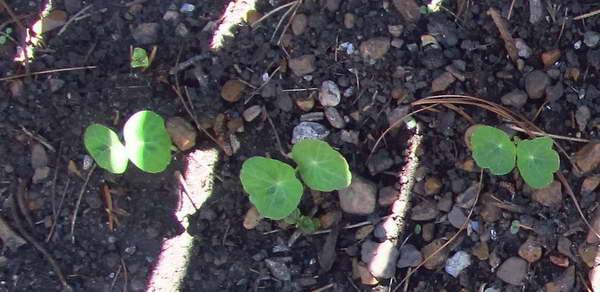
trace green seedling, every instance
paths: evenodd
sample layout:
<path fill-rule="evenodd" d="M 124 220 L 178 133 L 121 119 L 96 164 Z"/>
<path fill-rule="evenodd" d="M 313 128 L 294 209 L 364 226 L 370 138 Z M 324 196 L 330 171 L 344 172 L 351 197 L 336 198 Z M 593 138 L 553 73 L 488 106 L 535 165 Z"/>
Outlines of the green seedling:
<path fill-rule="evenodd" d="M 513 234 L 517 234 L 519 232 L 521 224 L 519 220 L 513 220 L 511 223 L 510 229 L 510 233 Z"/>
<path fill-rule="evenodd" d="M 0 46 L 4 45 L 10 40 L 15 40 L 9 35 L 12 33 L 12 29 L 11 27 L 7 27 L 3 32 L 0 32 Z"/>
<path fill-rule="evenodd" d="M 420 6 L 420 13 L 422 14 L 426 14 L 438 12 L 442 7 L 444 0 L 431 0 L 429 4 L 422 6 Z"/>
<path fill-rule="evenodd" d="M 308 216 L 302 215 L 299 209 L 295 209 L 292 213 L 283 219 L 288 224 L 294 225 L 304 233 L 309 234 L 313 233 L 318 230 L 320 226 L 320 222 L 318 219 Z"/>
<path fill-rule="evenodd" d="M 165 123 L 163 118 L 157 114 L 151 111 L 139 111 L 128 119 L 124 126 L 123 133 L 125 144 L 122 144 L 117 134 L 109 128 L 100 124 L 93 124 L 88 126 L 84 134 L 84 144 L 86 149 L 99 166 L 112 173 L 119 174 L 124 173 L 127 167 L 129 160 L 144 172 L 153 173 L 158 173 L 164 171 L 171 161 L 171 141 L 165 127 Z"/>
<path fill-rule="evenodd" d="M 148 55 L 145 49 L 137 47 L 133 49 L 133 50 L 131 58 L 131 67 L 134 68 L 146 68 L 150 66 L 150 63 Z"/>
<path fill-rule="evenodd" d="M 349 186 L 351 181 L 351 175 L 348 164 L 344 157 L 325 142 L 318 140 L 307 139 L 301 141 L 294 145 L 291 156 L 298 166 L 295 170 L 289 165 L 277 160 L 261 157 L 252 157 L 244 162 L 240 174 L 240 178 L 243 188 L 249 195 L 250 201 L 254 204 L 261 215 L 267 218 L 278 220 L 286 218 L 296 210 L 300 202 L 304 189 L 302 183 L 296 174 L 297 171 L 306 185 L 312 189 L 327 192 L 342 189 Z"/>
<path fill-rule="evenodd" d="M 547 137 L 543 137 L 532 139 L 511 141 L 509 136 L 503 131 L 493 127 L 481 125 L 476 127 L 471 136 L 470 140 L 473 153 L 473 158 L 479 167 L 489 169 L 492 174 L 497 175 L 504 175 L 510 173 L 514 168 L 516 163 L 518 169 L 524 181 L 532 188 L 542 188 L 547 186 L 553 182 L 553 174 L 559 169 L 560 163 L 558 153 L 552 149 L 553 141 Z"/>

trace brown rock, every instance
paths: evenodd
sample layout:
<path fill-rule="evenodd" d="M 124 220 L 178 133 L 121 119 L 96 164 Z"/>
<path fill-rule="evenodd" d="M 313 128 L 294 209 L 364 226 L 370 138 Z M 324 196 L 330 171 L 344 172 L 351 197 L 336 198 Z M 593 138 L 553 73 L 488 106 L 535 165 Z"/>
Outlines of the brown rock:
<path fill-rule="evenodd" d="M 586 238 L 586 242 L 592 244 L 596 244 L 600 242 L 600 238 L 596 235 L 595 229 L 596 231 L 600 230 L 600 210 L 596 210 L 594 216 L 594 217 L 591 223 L 593 230 L 591 229 L 588 230 L 588 233 Z"/>
<path fill-rule="evenodd" d="M 569 266 L 569 260 L 567 257 L 561 256 L 555 256 L 551 255 L 549 258 L 552 263 L 560 267 L 561 267 L 565 268 Z"/>
<path fill-rule="evenodd" d="M 242 94 L 246 86 L 245 84 L 238 80 L 228 80 L 223 86 L 221 90 L 221 95 L 223 99 L 231 103 L 237 102 L 242 96 Z"/>
<path fill-rule="evenodd" d="M 295 100 L 296 104 L 302 111 L 307 112 L 311 111 L 313 108 L 315 103 L 314 94 L 312 94 L 307 97 L 303 98 L 299 98 Z"/>
<path fill-rule="evenodd" d="M 561 275 L 553 281 L 546 284 L 545 289 L 546 292 L 569 292 L 573 291 L 573 287 L 575 283 L 575 267 L 571 266 Z M 591 280 L 592 284 L 595 281 Z M 593 291 L 598 291 L 597 289 Z"/>
<path fill-rule="evenodd" d="M 542 254 L 542 248 L 540 244 L 533 238 L 529 237 L 526 242 L 521 245 L 518 251 L 519 256 L 528 261 L 529 263 L 533 263 L 537 261 L 541 258 Z"/>
<path fill-rule="evenodd" d="M 47 32 L 58 28 L 65 24 L 67 19 L 67 12 L 60 10 L 52 10 L 50 13 L 44 16 L 33 24 L 32 30 L 39 36 L 40 35 Z"/>
<path fill-rule="evenodd" d="M 315 56 L 311 54 L 306 54 L 308 55 L 303 55 L 298 57 L 289 59 L 288 64 L 290 68 L 295 75 L 300 77 L 311 73 L 315 71 Z"/>
<path fill-rule="evenodd" d="M 338 195 L 340 202 L 340 206 L 344 212 L 357 215 L 366 215 L 371 214 L 375 210 L 377 191 L 376 185 L 372 182 L 360 176 L 353 174 L 350 186 L 347 187 L 338 191 Z"/>
<path fill-rule="evenodd" d="M 327 229 L 333 226 L 333 225 L 337 219 L 337 216 L 339 216 L 339 212 L 337 211 L 330 211 L 320 216 L 319 219 L 321 228 L 326 229 Z"/>
<path fill-rule="evenodd" d="M 375 37 L 362 42 L 359 47 L 359 50 L 362 57 L 366 59 L 375 60 L 383 58 L 389 49 L 390 47 L 390 39 L 387 37 Z"/>
<path fill-rule="evenodd" d="M 598 250 L 598 246 L 595 244 L 593 244 L 584 243 L 580 245 L 578 249 L 578 253 L 580 257 L 585 263 L 589 268 L 591 268 L 595 266 L 595 262 L 594 262 L 597 250 Z"/>
<path fill-rule="evenodd" d="M 186 151 L 190 149 L 195 146 L 196 138 L 197 133 L 193 126 L 184 119 L 180 117 L 170 117 L 166 122 L 166 129 L 171 139 L 178 148 L 182 151 Z"/>
<path fill-rule="evenodd" d="M 415 0 L 393 0 L 393 3 L 396 9 L 407 23 L 413 23 L 419 20 L 421 15 L 420 11 L 420 7 Z"/>
<path fill-rule="evenodd" d="M 253 10 L 249 10 L 246 15 L 246 22 L 250 25 L 252 25 L 257 21 L 263 16 L 261 13 L 256 10 L 252 9 Z"/>
<path fill-rule="evenodd" d="M 429 200 L 424 200 L 424 201 L 413 207 L 411 211 L 411 220 L 416 221 L 427 221 L 435 219 L 438 216 L 439 212 L 437 208 L 436 204 Z"/>
<path fill-rule="evenodd" d="M 263 217 L 260 215 L 256 207 L 252 206 L 247 212 L 244 218 L 243 225 L 245 229 L 250 230 L 255 228 L 259 224 Z"/>
<path fill-rule="evenodd" d="M 472 207 L 476 200 L 479 189 L 480 188 L 478 183 L 472 185 L 467 189 L 456 197 L 455 203 L 460 207 L 466 209 L 468 209 Z"/>
<path fill-rule="evenodd" d="M 374 230 L 374 226 L 372 225 L 366 225 L 356 230 L 355 236 L 356 240 L 361 240 L 365 238 Z"/>
<path fill-rule="evenodd" d="M 492 203 L 485 203 L 483 205 L 479 215 L 480 215 L 484 222 L 493 223 L 499 220 L 502 214 L 502 210 L 494 204 Z"/>
<path fill-rule="evenodd" d="M 582 184 L 580 193 L 584 194 L 588 194 L 595 190 L 600 184 L 600 175 L 594 175 L 585 178 Z"/>
<path fill-rule="evenodd" d="M 527 274 L 527 262 L 519 257 L 510 257 L 501 264 L 496 273 L 497 277 L 503 281 L 509 284 L 514 285 L 521 285 Z"/>
<path fill-rule="evenodd" d="M 547 207 L 554 208 L 560 207 L 562 204 L 563 195 L 562 194 L 562 184 L 558 181 L 554 181 L 547 187 L 540 189 L 535 190 L 532 195 L 532 199 L 537 202 Z"/>
<path fill-rule="evenodd" d="M 432 81 L 431 90 L 432 93 L 443 91 L 445 91 L 450 85 L 456 81 L 456 79 L 452 74 L 448 72 L 444 72 Z"/>
<path fill-rule="evenodd" d="M 378 280 L 370 273 L 367 267 L 364 263 L 361 262 L 356 264 L 356 269 L 359 274 L 361 281 L 362 284 L 371 286 L 376 285 L 378 284 Z"/>
<path fill-rule="evenodd" d="M 452 193 L 448 193 L 450 192 L 446 193 L 440 198 L 439 199 L 437 205 L 438 210 L 445 212 L 449 212 L 451 209 L 453 204 L 453 200 L 452 197 L 453 197 Z"/>
<path fill-rule="evenodd" d="M 489 257 L 489 248 L 487 242 L 480 242 L 480 243 L 473 247 L 471 251 L 472 254 L 480 260 L 484 261 L 488 259 Z"/>
<path fill-rule="evenodd" d="M 570 258 L 571 259 L 576 260 L 576 259 L 571 250 L 571 246 L 572 244 L 570 240 L 566 237 L 563 236 L 558 239 L 557 248 L 558 252 Z"/>
<path fill-rule="evenodd" d="M 435 228 L 435 224 L 433 223 L 427 223 L 422 225 L 422 237 L 424 241 L 429 242 L 434 238 Z"/>
<path fill-rule="evenodd" d="M 560 49 L 555 49 L 543 53 L 541 56 L 542 61 L 545 67 L 546 66 L 547 67 L 552 65 L 560 59 L 561 53 Z"/>
<path fill-rule="evenodd" d="M 440 249 L 446 242 L 446 240 L 441 238 L 433 241 L 422 248 L 421 253 L 423 254 L 423 258 L 426 259 L 432 256 L 431 258 L 424 263 L 424 267 L 430 270 L 434 270 L 441 266 L 445 262 L 448 255 L 448 249 L 444 248 L 438 252 L 433 257 L 432 254 Z"/>
<path fill-rule="evenodd" d="M 297 36 L 301 35 L 305 30 L 307 26 L 308 22 L 308 17 L 304 14 L 296 14 L 291 24 L 292 32 Z"/>
<path fill-rule="evenodd" d="M 579 175 L 583 175 L 596 169 L 600 163 L 600 142 L 592 142 L 587 144 L 582 148 L 575 154 L 573 159 L 575 164 L 579 169 L 574 172 Z"/>
<path fill-rule="evenodd" d="M 425 180 L 424 188 L 425 190 L 425 195 L 431 196 L 439 193 L 442 187 L 442 183 L 439 178 L 435 177 L 430 177 Z"/>
<path fill-rule="evenodd" d="M 386 207 L 391 205 L 399 198 L 400 192 L 397 190 L 392 186 L 388 186 L 381 188 L 379 191 L 378 200 L 378 204 L 383 207 Z"/>

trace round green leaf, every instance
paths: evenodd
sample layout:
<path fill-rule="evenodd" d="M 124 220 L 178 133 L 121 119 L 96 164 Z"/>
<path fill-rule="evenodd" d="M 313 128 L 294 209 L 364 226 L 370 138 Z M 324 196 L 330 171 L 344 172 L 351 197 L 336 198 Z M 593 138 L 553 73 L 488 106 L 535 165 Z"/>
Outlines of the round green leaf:
<path fill-rule="evenodd" d="M 347 162 L 341 154 L 332 148 L 325 142 L 313 139 L 305 139 L 295 144 L 292 150 L 292 157 L 298 165 L 298 170 L 305 184 L 312 189 L 322 191 L 328 192 L 345 188 L 349 186 L 351 181 L 351 173 Z"/>
<path fill-rule="evenodd" d="M 473 157 L 479 167 L 484 168 L 488 168 L 493 175 L 504 175 L 510 172 L 515 167 L 516 151 L 514 143 L 510 140 L 509 136 L 503 131 L 493 127 L 481 125 L 477 127 L 473 132 L 471 136 L 471 144 L 473 153 Z"/>
<path fill-rule="evenodd" d="M 133 68 L 137 68 L 142 67 L 140 68 L 145 68 L 150 66 L 149 58 L 145 49 L 137 47 L 133 49 L 133 51 L 131 59 L 131 67 Z"/>
<path fill-rule="evenodd" d="M 84 135 L 84 146 L 88 152 L 100 167 L 112 173 L 119 174 L 123 173 L 126 169 L 128 164 L 128 160 L 125 149 L 118 136 L 114 131 L 100 124 L 92 124 L 86 128 Z"/>
<path fill-rule="evenodd" d="M 252 157 L 243 163 L 240 175 L 240 180 L 245 191 L 250 195 L 249 199 L 256 207 L 260 214 L 267 218 L 277 220 L 282 219 L 294 212 L 299 204 L 303 193 L 303 188 L 302 184 L 296 176 L 293 168 L 287 164 L 277 160 L 260 157 Z"/>
<path fill-rule="evenodd" d="M 152 173 L 156 173 L 164 171 L 171 161 L 171 151 L 170 153 L 171 141 L 166 129 L 164 119 L 157 114 L 151 111 L 140 111 L 129 118 L 124 127 L 124 132 L 125 146 L 128 157 L 137 167 L 146 172 Z"/>
<path fill-rule="evenodd" d="M 545 137 L 541 137 L 530 140 L 523 140 L 518 142 L 517 147 L 517 166 L 525 182 L 532 188 L 542 188 L 547 186 L 553 182 L 553 174 L 559 169 L 560 163 L 558 153 L 552 149 L 553 143 L 552 139 Z"/>

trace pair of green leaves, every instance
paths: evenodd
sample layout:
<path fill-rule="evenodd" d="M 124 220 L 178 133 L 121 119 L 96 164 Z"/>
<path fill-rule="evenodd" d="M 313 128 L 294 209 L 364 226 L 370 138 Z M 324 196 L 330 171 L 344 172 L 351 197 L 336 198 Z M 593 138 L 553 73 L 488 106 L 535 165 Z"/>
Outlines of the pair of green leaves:
<path fill-rule="evenodd" d="M 493 127 L 481 125 L 476 128 L 473 132 L 470 139 L 473 153 L 473 157 L 479 167 L 484 168 L 488 168 L 493 175 L 504 175 L 512 171 L 515 166 L 515 161 L 521 175 L 526 183 L 533 188 L 542 188 L 547 186 L 553 182 L 553 174 L 559 169 L 560 163 L 558 153 L 552 149 L 553 140 L 547 137 L 543 137 L 527 140 L 523 140 L 517 141 L 516 145 L 505 132 Z"/>
<path fill-rule="evenodd" d="M 11 37 L 10 34 L 12 33 L 12 29 L 11 27 L 7 27 L 4 32 L 0 32 L 0 46 L 6 44 Z"/>
<path fill-rule="evenodd" d="M 253 157 L 245 161 L 242 166 L 240 177 L 243 188 L 250 196 L 250 200 L 257 208 L 260 214 L 267 218 L 278 220 L 287 217 L 296 209 L 300 202 L 304 189 L 302 183 L 296 176 L 297 169 L 303 181 L 309 188 L 320 191 L 328 192 L 348 187 L 351 181 L 351 175 L 348 164 L 341 154 L 323 141 L 311 139 L 306 139 L 295 144 L 292 150 L 292 158 L 298 165 L 296 170 L 289 165 L 280 161 L 263 157 Z"/>
<path fill-rule="evenodd" d="M 125 145 L 122 144 L 118 136 L 112 129 L 100 124 L 93 124 L 88 126 L 84 134 L 84 144 L 87 151 L 94 159 L 99 166 L 112 173 L 119 174 L 125 172 L 129 159 L 135 165 L 142 170 L 149 173 L 156 173 L 161 172 L 166 169 L 171 160 L 171 141 L 165 127 L 165 123 L 163 118 L 157 114 L 151 111 L 139 111 L 128 119 L 124 126 L 123 133 Z"/>

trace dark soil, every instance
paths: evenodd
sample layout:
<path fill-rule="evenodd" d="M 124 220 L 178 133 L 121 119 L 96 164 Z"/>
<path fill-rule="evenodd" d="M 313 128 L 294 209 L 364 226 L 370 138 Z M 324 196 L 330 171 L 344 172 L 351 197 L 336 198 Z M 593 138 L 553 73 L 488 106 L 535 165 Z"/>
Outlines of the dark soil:
<path fill-rule="evenodd" d="M 379 187 L 404 185 L 407 180 L 399 175 L 408 158 L 409 138 L 416 133 L 403 127 L 388 134 L 370 161 L 369 154 L 388 125 L 389 112 L 432 94 L 431 82 L 445 72 L 445 66 L 453 63 L 464 76 L 439 93 L 472 95 L 501 104 L 501 97 L 514 89 L 525 90 L 524 76 L 533 69 L 544 70 L 554 85 L 560 84 L 564 90 L 555 100 L 529 99 L 524 106 L 511 109 L 533 120 L 540 106 L 544 106 L 534 124 L 552 134 L 598 140 L 599 91 L 596 84 L 600 67 L 599 50 L 582 42 L 586 31 L 600 31 L 600 16 L 580 20 L 564 19 L 565 11 L 571 17 L 600 8 L 592 1 L 543 1 L 543 19 L 532 25 L 527 1 L 516 1 L 509 23 L 513 37 L 522 39 L 532 50 L 520 68 L 510 61 L 497 28 L 485 11 L 494 6 L 506 17 L 511 1 L 446 1 L 443 11 L 423 15 L 417 23 L 406 23 L 391 2 L 360 0 L 305 0 L 297 12 L 309 16 L 306 30 L 298 37 L 288 30 L 281 46 L 270 40 L 284 11 L 272 15 L 254 29 L 244 23 L 234 28 L 234 38 L 226 38 L 225 47 L 217 52 L 209 50 L 214 29 L 210 24 L 219 24 L 228 1 L 144 1 L 130 6 L 121 1 L 56 1 L 56 9 L 67 11 L 69 18 L 89 4 L 88 17 L 70 24 L 60 36 L 57 29 L 45 34 L 45 43 L 28 67 L 29 72 L 86 66 L 97 68 L 37 75 L 0 82 L 0 199 L 3 203 L 0 215 L 13 227 L 9 203 L 19 190 L 19 179 L 29 181 L 25 200 L 33 225 L 24 227 L 53 255 L 74 291 L 143 291 L 159 256 L 163 241 L 187 231 L 197 239 L 181 291 L 309 291 L 325 287 L 332 291 L 387 291 L 405 277 L 407 268 L 396 269 L 394 281 L 382 279 L 377 286 L 364 285 L 353 276 L 353 259 L 360 260 L 361 241 L 355 238 L 356 229 L 340 230 L 333 269 L 320 272 L 319 257 L 328 235 L 301 236 L 290 248 L 287 244 L 295 230 L 265 219 L 255 229 L 246 230 L 241 222 L 251 205 L 238 180 L 239 171 L 244 159 L 257 155 L 282 159 L 276 136 L 282 141 L 283 152 L 291 150 L 292 131 L 304 113 L 295 101 L 317 95 L 323 81 L 333 79 L 343 92 L 352 87 L 354 91 L 335 108 L 347 118 L 345 129 L 358 134 L 358 144 L 344 142 L 341 130 L 333 128 L 326 120 L 318 121 L 332 131 L 326 140 L 348 158 L 352 171 L 374 182 Z M 228 147 L 233 134 L 241 144 L 230 157 L 221 151 L 213 194 L 193 217 L 186 231 L 173 215 L 181 198 L 175 171 L 185 171 L 186 153 L 178 152 L 168 170 L 161 174 L 145 174 L 132 166 L 120 177 L 97 168 L 86 186 L 74 231 L 75 241 L 70 238 L 70 223 L 84 179 L 66 169 L 71 160 L 85 177 L 82 134 L 90 123 L 102 123 L 120 129 L 128 116 L 148 108 L 166 117 L 180 116 L 193 122 L 173 89 L 177 86 L 187 89 L 199 124 Z M 506 291 L 538 291 L 566 270 L 550 262 L 549 255 L 558 255 L 555 242 L 564 235 L 573 243 L 571 264 L 579 274 L 571 291 L 585 291 L 588 268 L 576 251 L 585 242 L 587 229 L 565 191 L 563 205 L 552 209 L 531 201 L 530 191 L 516 174 L 497 177 L 484 173 L 484 192 L 523 208 L 525 212 L 502 211 L 502 217 L 490 224 L 482 221 L 479 204 L 472 219 L 480 224 L 483 231 L 459 235 L 449 255 L 459 250 L 467 251 L 484 240 L 501 262 L 514 255 L 529 236 L 535 236 L 544 246 L 544 257 L 528 266 L 528 275 L 519 288 L 500 281 L 489 261 L 473 258 L 471 266 L 456 279 L 444 271 L 443 265 L 433 270 L 421 269 L 412 276 L 407 291 L 480 291 L 484 285 Z M 419 150 L 419 178 L 413 193 L 413 206 L 425 200 L 438 201 L 446 192 L 455 197 L 479 180 L 479 170 L 465 171 L 462 165 L 472 157 L 462 138 L 470 123 L 454 111 L 440 106 L 416 115 L 424 141 Z M 61 284 L 48 263 L 31 244 L 9 251 L 4 243 L 0 259 L 0 291 L 61 291 Z M 404 25 L 399 48 L 392 46 L 382 58 L 370 64 L 357 53 L 350 55 L 338 47 L 347 41 L 357 50 L 364 40 L 381 36 L 390 37 L 388 25 Z M 37 142 L 26 131 L 46 140 L 57 152 L 46 149 L 50 171 L 48 177 L 33 183 L 32 149 Z M 337 193 L 324 194 L 324 200 L 316 204 L 313 195 L 307 190 L 300 209 L 317 217 L 339 210 Z M 27 72 L 14 58 L 17 44 L 10 42 L 0 48 L 0 78 Z M 563 158 L 561 169 L 579 196 L 586 216 L 592 219 L 597 193 L 578 194 L 582 179 L 571 173 L 571 165 Z M 154 44 L 159 49 L 150 68 L 142 72 L 129 67 L 130 47 L 142 46 L 150 50 Z M 240 101 L 231 104 L 220 97 L 224 82 L 238 78 L 261 90 L 246 89 Z M 286 65 L 287 59 L 313 53 L 317 58 L 310 78 L 296 76 Z M 106 185 L 113 189 L 112 204 L 124 211 L 114 232 L 110 232 L 101 189 Z M 161 27 L 156 40 L 141 46 L 131 35 L 140 23 L 156 23 Z M 412 231 L 429 222 L 409 222 L 397 244 L 410 243 L 420 249 L 430 242 Z M 376 225 L 392 208 L 379 206 L 370 216 L 344 215 L 339 226 L 369 221 Z M 169 9 L 178 10 L 184 2 L 196 5 L 193 13 L 179 13 L 179 22 L 189 30 L 185 36 L 176 33 L 177 25 L 162 18 Z M 464 106 L 462 110 L 480 124 L 503 125 L 503 120 L 478 108 Z M 38 13 L 44 7 L 35 1 L 6 1 L 18 16 Z M 435 220 L 434 239 L 451 237 L 456 231 L 442 212 Z M 289 270 L 291 281 L 276 279 L 264 259 L 282 261 Z M 239 128 L 243 110 L 255 104 L 265 107 L 266 113 Z M 66 195 L 53 238 L 45 243 L 52 224 L 53 210 L 64 191 Z M 439 193 L 428 197 L 423 191 L 425 178 L 438 177 L 443 185 Z M 540 54 L 559 48 L 562 54 L 556 63 L 544 67 Z M 256 9 L 263 15 L 286 2 L 282 1 L 258 1 Z M 579 130 L 575 115 L 582 106 L 588 106 L 591 116 Z M 199 132 L 196 149 L 218 147 L 209 137 Z M 168 71 L 194 56 L 200 61 L 172 76 Z M 583 144 L 566 140 L 560 143 L 569 155 L 577 151 Z M 510 233 L 510 224 L 515 218 L 533 229 Z M 422 46 L 422 36 L 429 34 L 437 39 L 439 46 Z M 344 19 L 347 12 L 356 16 L 354 28 L 345 28 Z M 568 78 L 566 72 L 574 68 L 580 71 L 579 79 Z M 0 7 L 0 25 L 11 18 Z M 24 17 L 23 24 L 31 26 L 36 16 Z M 16 41 L 24 38 L 12 23 Z M 59 89 L 52 88 L 58 79 L 65 83 Z M 313 111 L 323 111 L 317 99 Z M 266 84 L 264 74 L 275 74 Z M 380 241 L 371 234 L 365 239 Z"/>

